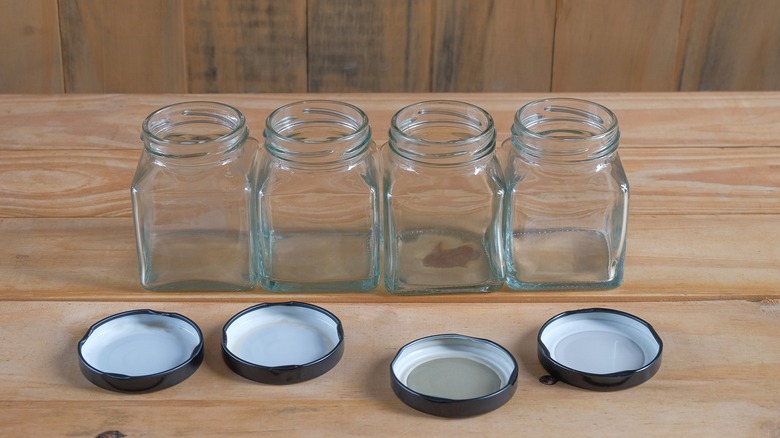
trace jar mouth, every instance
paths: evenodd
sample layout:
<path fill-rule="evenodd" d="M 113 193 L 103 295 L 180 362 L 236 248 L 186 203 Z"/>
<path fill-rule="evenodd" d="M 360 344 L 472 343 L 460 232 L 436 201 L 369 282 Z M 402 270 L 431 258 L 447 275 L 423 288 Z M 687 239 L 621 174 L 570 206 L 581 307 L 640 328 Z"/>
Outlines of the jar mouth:
<path fill-rule="evenodd" d="M 439 165 L 460 164 L 477 160 L 494 152 L 496 134 L 492 116 L 480 107 L 465 102 L 449 100 L 432 100 L 417 103 L 404 107 L 393 116 L 389 132 L 390 146 L 396 153 L 408 159 L 419 162 Z"/>
<path fill-rule="evenodd" d="M 316 164 L 328 164 L 350 159 L 363 153 L 368 147 L 371 136 L 370 124 L 367 115 L 356 106 L 343 102 L 328 100 L 307 100 L 287 104 L 275 110 L 267 117 L 264 133 L 266 150 L 278 158 L 293 162 Z"/>
<path fill-rule="evenodd" d="M 511 130 L 515 146 L 520 150 L 538 158 L 544 158 L 575 161 L 584 161 L 600 158 L 612 153 L 617 147 L 620 134 L 616 115 L 603 105 L 582 99 L 570 98 L 548 98 L 530 102 L 523 106 L 516 112 L 513 125 Z"/>
<path fill-rule="evenodd" d="M 224 103 L 205 101 L 192 101 L 172 104 L 161 108 L 151 113 L 142 123 L 142 138 L 150 152 L 160 156 L 185 158 L 226 153 L 239 146 L 248 135 L 245 117 L 238 109 Z"/>

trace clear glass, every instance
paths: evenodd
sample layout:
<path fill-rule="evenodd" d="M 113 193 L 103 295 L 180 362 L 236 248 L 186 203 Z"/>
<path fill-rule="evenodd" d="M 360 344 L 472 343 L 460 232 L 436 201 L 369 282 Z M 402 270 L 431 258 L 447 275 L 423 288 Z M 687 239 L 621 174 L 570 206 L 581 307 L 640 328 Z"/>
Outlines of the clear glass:
<path fill-rule="evenodd" d="M 629 201 L 629 185 L 617 152 L 620 134 L 616 116 L 608 109 L 596 103 L 578 99 L 552 98 L 532 102 L 517 110 L 511 136 L 502 146 L 506 174 L 507 206 L 505 213 L 505 255 L 508 287 L 521 290 L 613 288 L 622 283 Z"/>
<path fill-rule="evenodd" d="M 501 214 L 504 195 L 502 175 L 495 152 L 495 129 L 491 116 L 480 108 L 467 103 L 454 101 L 430 101 L 414 104 L 402 109 L 392 118 L 388 142 L 382 154 L 385 231 L 384 281 L 390 293 L 415 294 L 457 292 L 485 292 L 499 289 L 503 283 L 503 266 L 501 236 Z"/>
<path fill-rule="evenodd" d="M 260 232 L 260 285 L 270 291 L 366 291 L 375 288 L 378 283 L 380 238 L 379 193 L 375 155 L 368 118 L 359 108 L 342 102 L 315 100 L 293 103 L 277 109 L 268 117 L 264 133 L 265 149 L 262 153 L 260 178 L 258 192 Z"/>
<path fill-rule="evenodd" d="M 244 117 L 239 110 L 224 104 L 212 102 L 184 102 L 162 108 L 149 115 L 143 123 L 141 139 L 145 143 L 131 188 L 141 285 L 150 290 L 246 290 L 256 287 L 257 273 L 254 262 L 256 250 L 253 232 L 253 195 L 256 177 L 257 142 L 250 138 Z"/>

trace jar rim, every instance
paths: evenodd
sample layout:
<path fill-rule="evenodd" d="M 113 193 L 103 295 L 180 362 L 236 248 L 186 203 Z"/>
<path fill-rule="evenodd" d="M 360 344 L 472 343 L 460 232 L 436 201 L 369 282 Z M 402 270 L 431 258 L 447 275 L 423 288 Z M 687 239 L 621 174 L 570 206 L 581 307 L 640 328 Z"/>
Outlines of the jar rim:
<path fill-rule="evenodd" d="M 474 162 L 491 155 L 496 147 L 496 132 L 493 118 L 485 109 L 473 104 L 456 100 L 427 100 L 408 105 L 397 111 L 392 118 L 389 133 L 389 147 L 399 156 L 417 163 L 440 166 L 456 166 Z M 463 132 L 467 136 L 459 138 L 455 135 L 441 139 L 416 135 L 411 130 L 451 126 L 458 133 Z M 426 120 L 427 115 L 440 116 L 440 119 Z"/>
<path fill-rule="evenodd" d="M 476 105 L 464 101 L 441 99 L 423 101 L 408 105 L 397 111 L 392 117 L 390 129 L 406 141 L 417 143 L 424 143 L 444 145 L 463 144 L 467 144 L 479 141 L 495 133 L 495 125 L 492 116 L 484 109 Z M 399 126 L 399 117 L 405 113 L 420 108 L 431 106 L 442 106 L 456 108 L 467 108 L 475 111 L 484 117 L 484 121 L 481 121 L 462 112 L 446 111 L 451 114 L 475 122 L 473 126 L 480 126 L 484 124 L 484 128 L 481 128 L 480 132 L 475 135 L 462 139 L 445 140 L 443 141 L 425 139 L 409 134 Z M 421 114 L 427 113 L 419 110 Z"/>
<path fill-rule="evenodd" d="M 585 99 L 565 97 L 551 97 L 534 100 L 527 103 L 520 107 L 515 114 L 513 128 L 522 131 L 522 134 L 538 139 L 544 139 L 567 142 L 572 141 L 595 140 L 603 139 L 614 135 L 619 129 L 617 117 L 612 110 L 599 103 Z M 545 107 L 546 111 L 553 104 L 570 104 L 557 111 L 576 114 L 597 122 L 605 129 L 600 133 L 582 137 L 572 138 L 551 138 L 547 135 L 538 133 L 528 128 L 524 122 L 527 117 L 522 117 L 524 112 L 533 107 L 545 104 L 551 104 Z M 583 109 L 573 108 L 575 106 L 589 106 L 605 113 L 609 120 L 606 120 L 592 112 Z"/>
<path fill-rule="evenodd" d="M 615 152 L 619 144 L 620 132 L 617 116 L 608 108 L 598 103 L 584 99 L 561 97 L 552 97 L 532 101 L 520 107 L 516 113 L 511 130 L 513 144 L 520 153 L 539 160 L 569 162 L 587 162 L 607 157 Z"/>
<path fill-rule="evenodd" d="M 228 104 L 214 101 L 201 100 L 199 101 L 193 101 L 179 102 L 167 105 L 156 110 L 149 114 L 142 123 L 142 130 L 143 136 L 157 144 L 170 145 L 196 145 L 226 141 L 239 134 L 246 128 L 246 119 L 242 112 L 236 108 Z M 207 108 L 212 108 L 225 110 L 230 115 L 207 114 L 225 122 L 222 126 L 226 127 L 229 131 L 216 137 L 200 140 L 183 141 L 164 138 L 159 136 L 152 128 L 152 121 L 166 113 L 176 112 L 181 107 L 181 115 L 191 115 L 190 112 L 194 115 L 198 115 L 198 110 L 202 111 Z"/>
<path fill-rule="evenodd" d="M 368 116 L 358 107 L 349 103 L 335 100 L 323 99 L 308 99 L 286 104 L 274 110 L 266 119 L 265 127 L 266 133 L 270 133 L 291 143 L 306 144 L 319 144 L 329 142 L 334 142 L 349 141 L 364 135 L 366 130 L 370 128 Z M 285 135 L 277 130 L 278 124 L 273 123 L 274 119 L 284 112 L 299 106 L 317 105 L 316 104 L 345 108 L 355 113 L 359 118 L 359 120 L 349 117 L 356 122 L 355 127 L 350 127 L 354 132 L 337 138 L 326 140 L 299 139 Z"/>

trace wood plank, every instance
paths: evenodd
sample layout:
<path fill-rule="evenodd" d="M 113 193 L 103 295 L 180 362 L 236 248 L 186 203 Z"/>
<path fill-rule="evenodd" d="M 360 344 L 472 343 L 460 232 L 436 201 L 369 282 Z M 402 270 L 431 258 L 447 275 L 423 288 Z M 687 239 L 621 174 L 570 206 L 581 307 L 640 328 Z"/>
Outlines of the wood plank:
<path fill-rule="evenodd" d="M 181 0 L 140 0 L 129 2 L 117 2 L 110 0 L 76 0 L 72 1 L 60 1 L 60 17 L 62 38 L 65 90 L 69 93 L 129 93 L 186 92 L 186 83 Z"/>
<path fill-rule="evenodd" d="M 218 100 L 232 105 L 244 112 L 253 135 L 261 138 L 265 119 L 273 110 L 286 103 L 311 98 L 310 94 L 280 94 L 261 95 L 231 94 L 97 95 L 3 96 L 0 100 L 0 150 L 21 149 L 135 149 L 140 147 L 139 136 L 143 119 L 151 112 L 165 105 L 188 100 Z M 761 93 L 572 93 L 565 96 L 585 98 L 604 104 L 617 114 L 621 128 L 621 150 L 630 148 L 701 147 L 735 147 L 780 146 L 780 92 Z M 515 113 L 519 107 L 532 100 L 551 96 L 551 94 L 513 93 L 421 93 L 411 94 L 389 93 L 352 93 L 320 96 L 350 102 L 362 108 L 368 114 L 375 140 L 380 144 L 386 142 L 391 116 L 402 107 L 426 99 L 451 99 L 467 101 L 484 108 L 493 115 L 500 140 L 508 137 Z"/>
<path fill-rule="evenodd" d="M 243 109 L 256 137 L 267 114 L 283 103 L 311 96 L 306 94 L 245 95 L 0 96 L 0 200 L 0 311 L 0 388 L 0 436 L 35 436 L 47 433 L 90 437 L 113 429 L 132 436 L 289 435 L 516 435 L 519 429 L 530 435 L 626 435 L 627 430 L 650 436 L 774 436 L 780 434 L 780 325 L 780 233 L 779 126 L 780 93 L 576 94 L 605 104 L 617 112 L 623 131 L 621 152 L 633 190 L 624 286 L 608 291 L 523 292 L 397 297 L 380 288 L 369 293 L 281 294 L 262 291 L 223 293 L 143 291 L 138 283 L 135 243 L 127 191 L 139 150 L 140 121 L 152 110 L 176 101 L 212 97 Z M 413 339 L 440 332 L 456 332 L 493 339 L 508 348 L 519 362 L 518 392 L 508 404 L 492 413 L 459 422 L 419 414 L 399 401 L 389 388 L 389 364 L 398 348 Z M 650 382 L 626 391 L 596 394 L 560 384 L 545 387 L 537 381 L 544 373 L 535 355 L 537 329 L 548 318 L 561 311 L 592 306 L 619 308 L 649 320 L 663 337 L 665 350 L 661 371 Z M 76 344 L 91 322 L 134 307 L 181 312 L 197 321 L 206 337 L 206 361 L 190 379 L 166 391 L 131 396 L 103 391 L 88 383 L 78 371 Z M 232 374 L 220 359 L 221 327 L 230 316 L 256 302 L 299 300 L 323 305 L 343 319 L 348 347 L 340 365 L 317 380 L 290 386 L 259 385 Z M 322 95 L 347 100 L 367 109 L 378 143 L 385 140 L 390 117 L 401 106 L 421 99 L 441 97 L 471 101 L 495 114 L 500 138 L 506 135 L 517 107 L 539 94 L 419 94 Z M 558 421 L 562 404 L 566 407 L 566 421 Z"/>
<path fill-rule="evenodd" d="M 435 25 L 431 91 L 450 92 L 549 91 L 552 65 L 553 37 L 555 26 L 555 1 L 522 0 L 452 1 L 436 1 Z"/>
<path fill-rule="evenodd" d="M 678 33 L 683 0 L 662 0 L 650 2 L 642 0 L 623 0 L 618 7 L 611 0 L 561 0 L 558 4 L 552 77 L 552 92 L 582 91 L 672 91 L 677 89 L 676 59 L 678 47 Z"/>
<path fill-rule="evenodd" d="M 608 96 L 598 100 L 613 108 L 619 116 L 624 133 L 620 153 L 632 185 L 632 212 L 638 214 L 780 213 L 778 146 L 780 127 L 771 121 L 780 115 L 780 102 L 756 95 L 724 100 L 707 94 L 707 98 L 663 100 L 659 97 L 639 98 Z M 139 137 L 141 122 L 148 112 L 179 99 L 175 96 L 144 96 L 3 98 L 0 102 L 0 127 L 6 135 L 0 139 L 0 149 L 6 150 L 0 169 L 0 195 L 7 201 L 0 206 L 0 217 L 63 217 L 130 216 L 130 202 L 127 193 L 141 149 Z M 391 115 L 398 108 L 412 101 L 409 97 L 385 95 L 378 102 L 369 95 L 350 95 L 348 100 L 366 108 L 372 121 L 376 140 L 383 143 Z M 225 95 L 223 100 L 241 108 L 246 114 L 255 136 L 259 136 L 265 116 L 277 106 L 303 95 L 280 95 L 268 100 L 251 96 Z M 505 137 L 515 107 L 530 97 L 520 94 L 516 100 L 465 94 L 455 97 L 472 100 L 495 114 Z M 765 145 L 749 146 L 751 142 Z"/>
<path fill-rule="evenodd" d="M 75 346 L 90 324 L 110 314 L 139 307 L 134 302 L 90 303 L 63 301 L 44 303 L 4 303 L 0 308 L 1 356 L 0 373 L 3 377 L 3 396 L 0 402 L 0 433 L 5 436 L 38 436 L 44 430 L 67 436 L 92 436 L 114 429 L 128 436 L 307 435 L 329 436 L 476 435 L 515 436 L 518 429 L 531 436 L 623 436 L 630 430 L 646 436 L 773 436 L 780 433 L 780 331 L 778 302 L 622 303 L 618 308 L 643 318 L 653 325 L 665 343 L 661 370 L 648 382 L 626 391 L 598 393 L 577 389 L 562 383 L 547 387 L 537 380 L 545 373 L 536 357 L 536 333 L 545 320 L 560 312 L 585 307 L 577 303 L 531 304 L 480 303 L 472 304 L 337 304 L 314 300 L 339 316 L 345 326 L 346 350 L 343 359 L 333 370 L 315 380 L 295 385 L 262 385 L 238 377 L 223 364 L 220 353 L 221 327 L 227 319 L 247 305 L 217 299 L 212 303 L 144 302 L 141 307 L 183 313 L 199 324 L 205 336 L 205 362 L 190 379 L 158 393 L 128 395 L 109 392 L 91 385 L 79 373 Z M 458 422 L 414 412 L 395 397 L 389 385 L 389 364 L 399 347 L 419 337 L 442 332 L 454 332 L 491 339 L 507 348 L 519 362 L 518 391 L 506 405 L 491 413 Z M 559 421 L 562 403 L 566 409 L 565 421 Z"/>
<path fill-rule="evenodd" d="M 3 55 L 0 59 L 0 93 L 62 93 L 64 90 L 62 74 L 62 58 L 60 48 L 60 39 L 57 0 L 33 0 L 22 2 L 11 0 L 0 0 L 0 39 L 3 43 Z"/>
<path fill-rule="evenodd" d="M 3 96 L 0 100 L 0 128 L 5 133 L 0 138 L 0 150 L 46 151 L 83 149 L 100 150 L 132 149 L 139 150 L 141 146 L 140 135 L 142 122 L 148 114 L 160 107 L 177 101 L 169 98 L 149 96 L 143 97 L 122 95 L 50 95 L 33 97 L 17 96 Z"/>
<path fill-rule="evenodd" d="M 26 152 L 21 150 L 6 151 L 0 165 L 0 198 L 4 199 L 0 207 L 0 217 L 72 217 L 131 216 L 130 187 L 141 151 L 140 147 L 136 150 L 63 150 Z"/>
<path fill-rule="evenodd" d="M 259 92 L 305 92 L 307 71 L 306 22 L 306 0 L 279 1 L 275 0 L 230 0 L 215 2 L 184 2 L 185 40 L 187 67 L 188 92 L 252 93 Z"/>
<path fill-rule="evenodd" d="M 680 90 L 780 90 L 780 51 L 776 50 L 780 42 L 780 8 L 775 0 L 686 0 L 681 26 L 681 37 L 685 37 L 684 54 L 680 68 Z"/>
<path fill-rule="evenodd" d="M 780 299 L 780 233 L 776 233 L 779 215 L 630 215 L 624 286 L 611 290 L 556 292 L 517 292 L 504 288 L 497 293 L 402 297 L 390 295 L 382 286 L 369 293 L 287 294 L 271 294 L 259 288 L 252 292 L 224 293 L 186 292 L 171 294 L 143 291 L 138 282 L 135 240 L 131 218 L 0 219 L 0 234 L 4 237 L 0 250 L 0 277 L 4 282 L 0 292 L 0 300 L 17 300 L 42 301 L 60 299 L 110 301 L 123 300 L 141 302 L 152 300 L 234 301 L 249 302 L 271 298 L 308 300 L 313 298 L 330 302 L 534 302 L 567 301 L 597 302 L 603 300 L 622 301 L 725 300 L 737 299 L 756 300 L 767 298 Z"/>
<path fill-rule="evenodd" d="M 646 148 L 624 149 L 620 154 L 631 188 L 631 213 L 644 215 L 683 214 L 738 214 L 753 213 L 780 214 L 780 147 L 748 148 L 715 148 L 709 149 L 676 147 L 652 149 Z"/>
<path fill-rule="evenodd" d="M 775 131 L 778 127 L 776 121 L 780 115 L 780 105 L 777 100 L 779 93 L 714 93 L 660 93 L 623 95 L 626 99 L 620 98 L 591 96 L 590 99 L 605 104 L 617 114 L 621 128 L 621 147 L 673 147 L 683 145 L 687 147 L 729 147 L 780 146 L 780 138 Z M 663 100 L 671 106 L 663 105 Z"/>
<path fill-rule="evenodd" d="M 289 102 L 307 98 L 304 94 L 281 94 L 262 97 L 244 94 L 215 96 L 210 94 L 169 94 L 151 95 L 133 94 L 129 95 L 59 95 L 13 96 L 5 95 L 0 97 L 0 127 L 4 134 L 0 139 L 0 150 L 50 151 L 55 149 L 68 150 L 132 150 L 140 152 L 142 144 L 140 138 L 142 122 L 153 111 L 170 104 L 196 100 L 218 100 L 237 107 L 244 113 L 254 137 L 261 138 L 265 119 L 277 107 Z"/>
<path fill-rule="evenodd" d="M 616 9 L 607 0 L 561 1 L 555 22 L 556 2 L 523 0 L 393 2 L 314 0 L 308 1 L 234 0 L 223 2 L 183 2 L 179 0 L 143 0 L 121 4 L 106 0 L 59 1 L 47 0 L 20 2 L 1 0 L 0 38 L 8 43 L 0 80 L 0 93 L 117 92 L 220 92 L 339 91 L 532 91 L 554 91 L 669 90 L 780 90 L 780 56 L 774 48 L 780 36 L 776 23 L 780 18 L 774 0 L 665 0 L 657 2 L 625 1 Z M 557 29 L 554 52 L 552 30 Z"/>
<path fill-rule="evenodd" d="M 780 147 L 740 148 L 636 148 L 627 147 L 619 152 L 632 188 L 631 213 L 644 215 L 685 214 L 780 214 Z M 6 151 L 0 165 L 0 196 L 5 202 L 0 205 L 0 217 L 129 217 L 131 213 L 129 190 L 141 150 L 140 140 L 132 150 L 128 139 L 128 149 L 96 149 L 14 150 Z"/>
<path fill-rule="evenodd" d="M 309 65 L 308 92 L 417 92 L 430 91 L 430 77 L 432 1 L 412 2 L 358 0 L 308 0 L 308 53 Z"/>

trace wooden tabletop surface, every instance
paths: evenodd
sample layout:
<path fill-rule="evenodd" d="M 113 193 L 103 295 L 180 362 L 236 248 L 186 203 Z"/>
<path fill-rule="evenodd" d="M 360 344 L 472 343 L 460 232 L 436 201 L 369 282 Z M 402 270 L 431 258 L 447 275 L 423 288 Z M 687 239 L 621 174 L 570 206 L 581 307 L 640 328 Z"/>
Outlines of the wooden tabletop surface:
<path fill-rule="evenodd" d="M 369 115 L 376 143 L 384 143 L 392 114 L 408 103 L 437 98 L 464 100 L 478 105 L 492 113 L 501 139 L 508 136 L 514 112 L 524 103 L 547 95 L 514 94 L 120 95 L 0 95 L 0 436 L 95 436 L 112 430 L 127 436 L 429 436 L 474 434 L 478 436 L 780 436 L 780 93 L 633 94 L 573 94 L 602 103 L 616 112 L 623 133 L 619 152 L 632 188 L 624 285 L 614 290 L 543 292 L 500 291 L 495 293 L 396 297 L 381 288 L 369 293 L 284 294 L 262 291 L 226 293 L 196 292 L 165 293 L 144 291 L 139 285 L 129 189 L 141 148 L 140 125 L 147 114 L 166 104 L 188 100 L 214 100 L 234 105 L 245 114 L 254 137 L 261 137 L 266 115 L 281 105 L 306 98 L 340 99 L 357 105 Z M 435 333 L 458 333 L 492 339 L 511 351 L 520 365 L 517 393 L 506 405 L 486 415 L 456 420 L 435 417 L 412 410 L 395 397 L 389 385 L 389 364 L 399 347 L 412 340 Z M 545 373 L 536 357 L 536 333 L 543 322 L 559 312 L 586 307 L 608 307 L 630 312 L 652 323 L 664 342 L 663 362 L 657 376 L 636 388 L 608 393 L 589 392 L 560 383 L 548 387 L 538 381 Z M 179 312 L 193 319 L 203 331 L 206 345 L 205 362 L 191 378 L 172 388 L 153 393 L 129 395 L 104 391 L 80 375 L 75 345 L 91 324 L 107 315 L 139 308 Z M 290 386 L 261 385 L 237 376 L 221 361 L 220 346 L 221 326 L 234 314 L 254 303 L 299 300 L 324 306 L 343 320 L 347 349 L 339 365 L 320 378 Z"/>

